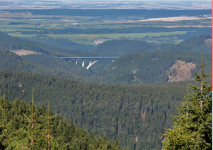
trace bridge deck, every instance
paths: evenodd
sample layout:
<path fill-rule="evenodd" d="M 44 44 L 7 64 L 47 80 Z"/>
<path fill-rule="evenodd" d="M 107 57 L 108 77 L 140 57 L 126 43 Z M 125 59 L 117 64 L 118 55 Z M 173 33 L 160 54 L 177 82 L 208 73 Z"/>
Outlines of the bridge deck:
<path fill-rule="evenodd" d="M 120 58 L 118 57 L 58 57 L 61 58 L 65 58 L 78 59 L 94 59 L 92 58 L 97 59 L 98 58 L 102 59 L 106 59 L 115 58 Z"/>

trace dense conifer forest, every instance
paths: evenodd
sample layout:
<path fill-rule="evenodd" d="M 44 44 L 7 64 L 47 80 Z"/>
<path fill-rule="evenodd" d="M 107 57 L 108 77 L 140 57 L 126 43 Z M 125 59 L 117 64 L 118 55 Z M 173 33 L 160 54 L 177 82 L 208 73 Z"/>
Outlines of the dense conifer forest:
<path fill-rule="evenodd" d="M 29 105 L 23 99 L 22 101 L 15 99 L 10 102 L 6 100 L 4 95 L 4 97 L 0 99 L 0 106 L 1 110 L 0 117 L 0 121 L 1 125 L 0 130 L 0 146 L 1 150 L 17 149 L 21 149 L 25 150 L 29 149 L 34 150 L 42 149 L 47 150 L 51 149 L 54 150 L 84 150 L 88 149 L 93 150 L 97 149 L 116 150 L 121 150 L 120 146 L 117 140 L 112 143 L 106 139 L 106 137 L 101 135 L 96 139 L 91 131 L 89 134 L 81 127 L 76 127 L 71 120 L 66 120 L 59 115 L 55 115 L 52 111 L 49 111 L 49 104 L 48 109 L 43 105 L 40 107 L 35 107 L 33 104 L 33 98 Z"/>
<path fill-rule="evenodd" d="M 106 56 L 120 56 L 129 53 L 137 52 L 142 51 L 150 52 L 159 50 L 162 51 L 182 51 L 201 52 L 211 52 L 211 44 L 209 44 L 207 43 L 208 39 L 212 39 L 210 35 L 200 35 L 198 36 L 194 36 L 187 39 L 183 41 L 178 44 L 168 44 L 170 43 L 164 44 L 157 44 L 149 43 L 144 41 L 136 40 L 115 40 L 107 41 L 103 43 L 98 45 L 91 50 L 91 52 L 98 54 L 100 54 Z"/>
<path fill-rule="evenodd" d="M 55 59 L 51 57 L 47 56 L 40 56 L 40 58 L 45 57 L 42 62 L 42 59 L 39 60 L 40 64 L 33 63 L 32 61 L 24 59 L 16 54 L 11 52 L 8 50 L 4 50 L 0 49 L 0 65 L 1 69 L 15 70 L 19 71 L 28 72 L 37 73 L 50 76 L 55 76 L 65 78 L 69 78 L 77 80 L 85 80 L 87 79 L 82 76 L 78 74 L 82 73 L 82 75 L 86 75 L 90 73 L 89 72 L 81 67 L 79 66 L 75 66 L 69 65 L 69 62 L 64 61 L 60 59 Z M 28 57 L 32 60 L 37 58 L 35 55 L 34 58 Z M 57 66 L 53 66 L 53 64 L 57 64 Z M 72 72 L 68 72 L 71 70 L 72 70 Z M 43 65 L 41 64 L 44 63 Z"/>
<path fill-rule="evenodd" d="M 176 61 L 183 61 L 186 63 L 184 64 L 189 63 L 197 64 L 201 61 L 200 60 L 201 53 L 193 52 L 185 52 L 167 51 L 163 51 L 145 52 L 141 51 L 143 52 L 138 52 L 127 54 L 122 56 L 116 61 L 112 64 L 107 67 L 102 71 L 92 76 L 94 76 L 93 82 L 94 81 L 99 82 L 103 81 L 106 83 L 115 83 L 122 84 L 120 83 L 133 84 L 149 83 L 164 82 L 168 82 L 169 78 L 168 77 L 172 72 L 168 73 L 169 69 L 174 65 Z M 208 54 L 210 53 L 204 53 L 204 57 L 206 61 L 208 64 L 206 67 L 206 71 L 211 74 L 211 55 Z M 197 65 L 195 68 L 191 70 L 192 73 L 200 70 L 200 69 Z M 177 72 L 178 68 L 176 68 L 173 72 L 173 73 Z M 191 76 L 191 79 L 193 79 L 193 76 Z"/>
<path fill-rule="evenodd" d="M 142 45 L 145 47 L 132 50 L 129 47 L 125 46 L 116 52 L 112 50 L 112 55 L 123 55 L 113 63 L 101 71 L 96 68 L 96 71 L 87 70 L 78 65 L 73 61 L 68 62 L 57 58 L 59 56 L 92 56 L 92 53 L 61 48 L 56 47 L 41 43 L 23 39 L 11 37 L 5 34 L 1 34 L 0 47 L 8 50 L 0 50 L 0 96 L 6 95 L 6 106 L 3 105 L 4 98 L 1 99 L 1 106 L 3 111 L 8 111 L 7 122 L 5 122 L 5 115 L 2 114 L 2 122 L 4 129 L 11 128 L 6 135 L 3 129 L 1 138 L 8 139 L 1 144 L 6 148 L 23 146 L 28 149 L 32 144 L 32 138 L 23 138 L 34 133 L 34 131 L 28 130 L 28 124 L 23 122 L 23 118 L 27 116 L 29 118 L 32 111 L 31 106 L 24 102 L 30 103 L 32 98 L 32 89 L 34 86 L 35 92 L 34 102 L 35 104 L 35 120 L 42 120 L 35 129 L 35 136 L 35 140 L 40 141 L 45 139 L 47 125 L 44 118 L 40 118 L 36 113 L 46 117 L 47 112 L 48 100 L 50 103 L 51 117 L 59 113 L 62 117 L 56 115 L 58 122 L 51 118 L 50 133 L 54 139 L 52 144 L 57 147 L 66 146 L 71 149 L 99 149 L 108 147 L 108 149 L 123 149 L 127 147 L 131 150 L 136 149 L 148 149 L 159 150 L 162 146 L 161 142 L 164 140 L 164 128 L 171 128 L 173 124 L 172 118 L 169 115 L 177 115 L 176 106 L 181 106 L 181 101 L 184 96 L 183 90 L 186 90 L 186 86 L 191 83 L 195 85 L 194 76 L 190 77 L 191 81 L 187 81 L 172 83 L 158 83 L 161 82 L 168 82 L 168 69 L 178 60 L 188 63 L 199 64 L 201 52 L 204 52 L 205 61 L 210 63 L 206 67 L 206 73 L 211 73 L 211 58 L 209 54 L 209 50 L 211 46 L 209 41 L 211 37 L 206 35 L 190 38 L 176 45 L 172 44 L 162 44 L 159 51 L 155 51 L 159 45 L 138 41 L 130 40 L 110 41 L 100 46 L 104 52 L 108 46 L 113 43 L 118 46 L 124 43 L 132 43 L 132 46 Z M 24 56 L 20 57 L 11 52 L 11 50 L 27 49 L 41 54 Z M 199 72 L 200 68 L 196 66 L 190 73 Z M 19 116 L 22 120 L 17 119 L 17 123 L 11 114 Z M 35 144 L 35 148 L 40 145 L 44 149 L 48 142 L 39 145 Z M 93 83 L 88 81 L 107 83 L 113 83 L 112 85 L 108 84 Z M 96 52 L 95 56 L 100 56 L 101 48 Z M 118 85 L 115 83 L 124 84 L 139 84 L 137 85 Z M 20 137 L 16 134 L 23 131 Z M 14 145 L 9 141 L 14 140 Z M 42 128 L 42 132 L 36 130 Z M 100 69 L 105 67 L 100 65 Z M 208 83 L 212 80 L 208 78 Z M 70 139 L 65 139 L 67 135 Z M 22 115 L 24 111 L 26 116 Z M 83 148 L 79 146 L 86 146 Z"/>
<path fill-rule="evenodd" d="M 1 85 L 0 90 L 0 95 L 6 94 L 7 99 L 11 101 L 16 98 L 23 99 L 27 102 L 31 101 L 32 86 L 35 88 L 35 99 L 34 101 L 36 105 L 42 106 L 43 104 L 47 106 L 48 99 L 51 103 L 50 108 L 54 113 L 60 114 L 64 117 L 72 120 L 74 124 L 84 128 L 88 132 L 92 131 L 97 138 L 100 134 L 106 136 L 112 143 L 116 138 L 123 148 L 128 147 L 131 149 L 142 147 L 146 149 L 159 149 L 161 146 L 161 142 L 165 127 L 168 128 L 172 126 L 172 122 L 170 115 L 178 114 L 175 106 L 180 106 L 184 93 L 183 91 L 189 82 L 168 83 L 139 85 L 113 85 L 79 82 L 71 80 L 44 76 L 40 75 L 13 71 L 1 70 L 0 73 L 0 81 Z"/>
<path fill-rule="evenodd" d="M 164 135 L 166 139 L 163 142 L 163 149 L 167 150 L 180 149 L 201 149 L 212 150 L 212 95 L 211 93 L 212 85 L 210 85 L 204 80 L 212 74 L 204 74 L 204 67 L 205 65 L 203 60 L 202 60 L 200 73 L 195 73 L 195 77 L 196 81 L 200 85 L 189 85 L 193 90 L 188 89 L 185 91 L 186 95 L 183 102 L 182 106 L 178 108 L 178 116 L 173 116 L 174 125 L 172 129 L 167 129 Z"/>

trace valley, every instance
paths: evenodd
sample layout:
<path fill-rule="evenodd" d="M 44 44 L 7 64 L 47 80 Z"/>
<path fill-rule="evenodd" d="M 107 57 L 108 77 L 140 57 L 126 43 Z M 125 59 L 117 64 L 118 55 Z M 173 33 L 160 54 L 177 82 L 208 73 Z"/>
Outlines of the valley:
<path fill-rule="evenodd" d="M 207 64 L 204 69 L 207 74 L 212 72 L 212 59 L 211 10 L 207 9 L 193 10 L 168 10 L 122 9 L 23 9 L 0 10 L 0 98 L 5 94 L 11 109 L 18 98 L 30 104 L 32 97 L 32 90 L 34 87 L 34 102 L 38 113 L 41 108 L 46 107 L 50 101 L 50 110 L 55 114 L 62 115 L 56 120 L 52 120 L 57 129 L 51 127 L 52 133 L 58 132 L 62 135 L 63 143 L 68 143 L 69 148 L 74 149 L 80 145 L 86 144 L 88 148 L 95 147 L 100 149 L 108 146 L 110 150 L 118 149 L 141 150 L 161 150 L 164 139 L 165 128 L 173 127 L 172 116 L 178 114 L 176 107 L 180 107 L 185 95 L 186 87 L 191 84 L 196 85 L 194 73 L 201 73 L 201 68 L 196 64 L 201 64 L 201 56 Z M 63 126 L 69 131 L 67 136 L 59 126 L 62 116 L 64 120 Z M 68 141 L 66 137 L 71 134 L 75 135 L 78 142 L 71 136 Z M 208 78 L 206 82 L 210 85 L 212 79 Z M 30 107 L 23 102 L 21 107 Z M 43 112 L 48 111 L 44 108 Z M 87 139 L 82 138 L 80 134 Z"/>

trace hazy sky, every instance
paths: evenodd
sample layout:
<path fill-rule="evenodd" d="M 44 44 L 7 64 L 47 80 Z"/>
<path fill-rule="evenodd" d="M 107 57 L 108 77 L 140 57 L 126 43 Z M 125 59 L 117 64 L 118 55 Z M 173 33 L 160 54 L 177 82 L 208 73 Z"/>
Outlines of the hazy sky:
<path fill-rule="evenodd" d="M 138 2 L 148 1 L 146 2 L 161 2 L 165 1 L 170 2 L 179 2 L 177 1 L 185 2 L 183 1 L 192 2 L 212 2 L 212 0 L 150 0 L 152 1 L 148 0 L 19 0 L 22 1 L 36 1 L 34 2 L 39 1 L 62 1 L 71 2 L 75 1 L 76 2 L 80 1 L 81 2 L 93 2 L 91 1 L 96 2 L 110 2 L 108 1 L 113 2 L 119 1 L 120 2 L 125 1 L 125 2 L 127 1 L 132 2 L 136 1 L 135 2 L 137 1 Z M 11 1 L 19 1 L 17 0 L 8 0 Z M 1 1 L 7 1 L 5 0 L 0 0 Z"/>
<path fill-rule="evenodd" d="M 176 1 L 180 1 L 184 2 L 182 1 L 195 2 L 204 2 L 205 1 L 210 2 L 213 0 L 151 0 L 153 1 L 147 0 L 73 0 L 76 1 L 82 1 L 83 3 L 83 1 L 87 2 L 92 1 L 107 1 L 105 2 L 110 1 L 115 1 L 113 2 L 118 1 L 131 1 L 129 2 L 134 1 L 142 1 L 157 2 L 168 1 L 171 2 Z M 72 2 L 69 0 L 57 0 L 60 1 L 67 1 Z"/>

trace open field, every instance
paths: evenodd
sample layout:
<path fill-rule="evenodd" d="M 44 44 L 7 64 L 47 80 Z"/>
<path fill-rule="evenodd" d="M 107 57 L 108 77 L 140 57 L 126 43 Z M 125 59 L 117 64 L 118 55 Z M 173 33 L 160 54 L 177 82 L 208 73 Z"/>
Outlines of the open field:
<path fill-rule="evenodd" d="M 182 16 L 178 17 L 172 17 L 158 18 L 153 18 L 142 20 L 138 20 L 143 22 L 152 21 L 171 21 L 172 22 L 177 21 L 190 20 L 194 20 L 207 19 L 211 19 L 211 17 L 204 17 L 200 18 L 202 17 L 192 16 L 193 17 L 185 16 Z"/>
<path fill-rule="evenodd" d="M 120 39 L 126 38 L 129 39 L 142 38 L 147 37 L 147 36 L 151 38 L 152 37 L 165 36 L 176 35 L 180 35 L 185 34 L 188 32 L 186 31 L 176 31 L 174 32 L 168 32 L 150 33 L 131 33 L 113 34 L 47 34 L 44 36 L 49 37 L 55 39 L 59 38 L 62 39 L 67 39 L 74 42 L 79 43 L 94 44 L 94 42 L 93 41 L 97 39 L 101 40 Z M 29 35 L 25 35 L 16 33 L 10 33 L 9 35 L 17 37 L 26 38 L 31 38 L 37 36 L 36 34 Z"/>
<path fill-rule="evenodd" d="M 38 12 L 18 11 L 0 11 L 0 31 L 7 33 L 10 35 L 23 38 L 32 38 L 37 39 L 41 41 L 48 38 L 59 39 L 65 39 L 70 41 L 79 43 L 84 44 L 95 45 L 94 40 L 102 40 L 104 41 L 116 39 L 133 39 L 144 40 L 152 42 L 165 42 L 176 43 L 177 41 L 181 41 L 191 36 L 196 35 L 205 34 L 209 34 L 211 29 L 211 16 L 207 15 L 201 16 L 182 16 L 168 17 L 159 17 L 157 18 L 152 15 L 146 14 L 140 15 L 136 14 L 136 16 L 132 15 L 119 15 L 105 16 L 107 15 L 100 16 L 96 16 L 96 13 L 92 11 L 93 16 L 79 14 L 79 16 L 72 15 L 67 13 L 66 15 L 58 13 L 58 15 L 50 13 L 41 14 L 38 9 Z M 151 16 L 147 18 L 144 18 L 143 15 Z"/>
<path fill-rule="evenodd" d="M 114 39 L 123 38 L 141 38 L 146 36 L 153 37 L 164 35 L 171 35 L 184 34 L 188 33 L 185 31 L 177 31 L 173 32 L 167 32 L 151 33 L 130 33 L 114 34 L 69 34 L 65 35 L 61 34 L 51 35 L 52 34 L 46 35 L 52 38 L 65 38 L 70 39 L 74 38 L 81 39 L 95 39 L 100 38 L 98 39 L 112 38 L 110 39 L 116 38 Z"/>

